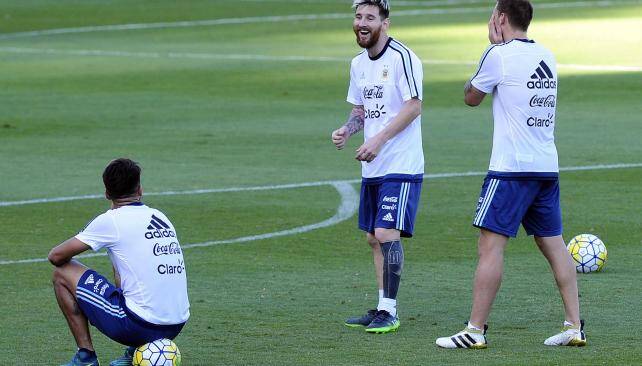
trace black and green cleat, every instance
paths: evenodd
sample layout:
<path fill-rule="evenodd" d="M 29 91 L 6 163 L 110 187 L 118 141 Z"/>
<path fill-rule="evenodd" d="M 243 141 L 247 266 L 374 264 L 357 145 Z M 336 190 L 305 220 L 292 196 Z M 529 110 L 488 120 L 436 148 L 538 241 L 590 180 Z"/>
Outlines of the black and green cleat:
<path fill-rule="evenodd" d="M 368 310 L 366 314 L 362 316 L 358 317 L 352 317 L 346 320 L 345 323 L 346 326 L 355 328 L 358 327 L 367 327 L 372 321 L 375 317 L 377 312 L 376 308 L 371 310 Z"/>
<path fill-rule="evenodd" d="M 399 328 L 400 324 L 398 317 L 392 315 L 388 312 L 384 310 L 379 310 L 372 321 L 366 328 L 366 332 L 380 334 L 384 333 L 395 332 Z"/>

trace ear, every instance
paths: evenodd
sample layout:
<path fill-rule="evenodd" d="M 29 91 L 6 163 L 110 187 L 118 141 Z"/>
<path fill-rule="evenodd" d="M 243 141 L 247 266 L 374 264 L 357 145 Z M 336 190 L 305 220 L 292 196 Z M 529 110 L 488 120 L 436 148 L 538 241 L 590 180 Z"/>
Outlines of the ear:
<path fill-rule="evenodd" d="M 508 23 L 508 19 L 505 13 L 500 13 L 498 19 L 498 23 L 500 26 L 507 25 Z"/>
<path fill-rule="evenodd" d="M 390 24 L 390 20 L 391 19 L 388 18 L 384 19 L 382 23 L 383 24 L 383 28 L 386 32 L 388 29 Z"/>

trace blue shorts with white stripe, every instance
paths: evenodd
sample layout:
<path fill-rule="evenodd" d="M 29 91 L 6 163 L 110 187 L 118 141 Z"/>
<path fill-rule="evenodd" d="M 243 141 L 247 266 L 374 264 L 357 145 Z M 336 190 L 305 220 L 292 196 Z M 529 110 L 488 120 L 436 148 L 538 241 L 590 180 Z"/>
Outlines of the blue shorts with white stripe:
<path fill-rule="evenodd" d="M 423 175 L 406 175 L 396 174 L 378 178 L 363 178 L 361 187 L 359 213 L 359 229 L 374 234 L 375 228 L 398 229 L 403 237 L 412 237 L 415 220 L 419 204 Z"/>
<path fill-rule="evenodd" d="M 473 222 L 473 226 L 481 228 L 510 237 L 516 237 L 521 222 L 528 235 L 534 235 L 540 237 L 548 237 L 561 235 L 563 230 L 560 204 L 559 179 L 512 179 L 489 175 L 484 179 Z"/>
<path fill-rule="evenodd" d="M 77 285 L 76 296 L 80 308 L 91 324 L 111 339 L 124 345 L 137 347 L 146 343 L 162 338 L 174 339 L 180 332 L 185 323 L 174 325 L 156 325 L 143 320 L 125 306 L 125 299 L 120 288 L 113 285 L 103 276 L 89 268 L 81 277 Z"/>

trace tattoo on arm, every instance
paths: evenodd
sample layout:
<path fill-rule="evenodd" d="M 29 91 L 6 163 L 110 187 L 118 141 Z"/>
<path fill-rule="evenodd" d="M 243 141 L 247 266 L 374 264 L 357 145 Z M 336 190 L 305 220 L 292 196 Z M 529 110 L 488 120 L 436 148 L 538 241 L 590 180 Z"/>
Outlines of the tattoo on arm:
<path fill-rule="evenodd" d="M 350 136 L 354 135 L 360 131 L 364 128 L 365 114 L 364 110 L 362 106 L 355 106 L 352 110 L 349 117 L 348 121 L 344 125 L 347 129 Z"/>

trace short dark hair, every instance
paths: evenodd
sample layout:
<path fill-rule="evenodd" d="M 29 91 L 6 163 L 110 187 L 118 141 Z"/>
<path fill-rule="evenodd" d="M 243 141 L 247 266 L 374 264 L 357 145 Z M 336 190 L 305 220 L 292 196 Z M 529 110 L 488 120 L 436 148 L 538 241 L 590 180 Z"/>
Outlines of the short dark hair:
<path fill-rule="evenodd" d="M 373 5 L 378 7 L 380 16 L 384 19 L 387 19 L 389 16 L 390 8 L 388 0 L 354 0 L 352 8 L 356 10 L 359 6 L 364 5 Z"/>
<path fill-rule="evenodd" d="M 527 31 L 529 25 L 532 19 L 533 13 L 533 9 L 531 3 L 527 0 L 497 0 L 497 9 L 499 13 L 504 13 L 506 14 L 511 25 L 520 29 L 523 31 Z"/>
<path fill-rule="evenodd" d="M 110 162 L 104 170 L 102 176 L 106 191 L 106 197 L 111 200 L 113 200 L 130 196 L 136 193 L 140 185 L 140 178 L 141 168 L 136 162 L 126 158 L 118 158 Z"/>

